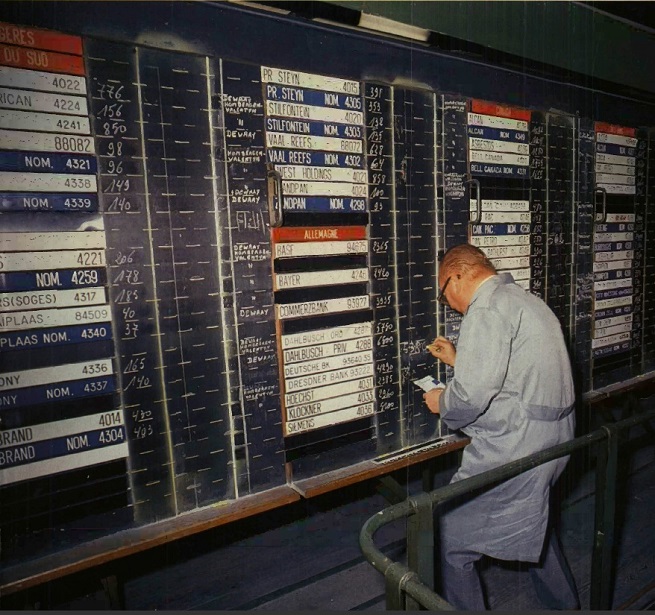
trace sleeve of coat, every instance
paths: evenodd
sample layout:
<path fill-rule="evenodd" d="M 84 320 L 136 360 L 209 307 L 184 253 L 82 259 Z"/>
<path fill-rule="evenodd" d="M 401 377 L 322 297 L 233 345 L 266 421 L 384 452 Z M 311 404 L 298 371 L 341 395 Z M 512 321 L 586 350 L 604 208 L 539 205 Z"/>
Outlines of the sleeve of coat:
<path fill-rule="evenodd" d="M 508 321 L 494 309 L 482 308 L 466 315 L 462 322 L 457 348 L 454 376 L 447 386 L 441 399 L 441 417 L 450 429 L 460 429 L 475 421 L 488 408 L 489 404 L 502 388 L 507 371 L 511 350 L 512 332 Z"/>

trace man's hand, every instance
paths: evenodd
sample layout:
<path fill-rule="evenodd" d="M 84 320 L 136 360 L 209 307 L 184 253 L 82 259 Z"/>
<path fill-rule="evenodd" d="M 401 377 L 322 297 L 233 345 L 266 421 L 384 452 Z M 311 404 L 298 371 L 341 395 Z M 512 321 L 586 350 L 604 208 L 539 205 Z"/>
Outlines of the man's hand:
<path fill-rule="evenodd" d="M 434 414 L 440 415 L 440 398 L 443 393 L 444 389 L 440 388 L 437 388 L 423 394 L 423 398 L 430 411 Z"/>
<path fill-rule="evenodd" d="M 456 355 L 456 351 L 455 347 L 450 340 L 442 336 L 438 336 L 431 344 L 426 346 L 428 350 L 432 355 L 432 356 L 438 359 L 444 363 L 452 367 L 455 365 Z"/>

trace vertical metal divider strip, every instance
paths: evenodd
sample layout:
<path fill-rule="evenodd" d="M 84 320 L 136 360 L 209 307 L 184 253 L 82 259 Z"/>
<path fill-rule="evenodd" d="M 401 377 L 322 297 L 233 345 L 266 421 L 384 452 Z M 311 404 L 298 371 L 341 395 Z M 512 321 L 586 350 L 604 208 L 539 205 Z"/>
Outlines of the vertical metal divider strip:
<path fill-rule="evenodd" d="M 394 574 L 385 574 L 385 588 L 386 610 L 391 611 L 401 611 L 406 610 L 406 597 L 403 596 L 403 592 L 400 581 Z M 389 568 L 388 573 L 393 573 L 395 564 L 395 563 Z"/>
<path fill-rule="evenodd" d="M 642 319 L 640 349 L 641 347 L 639 372 L 643 374 L 646 370 L 646 290 L 647 248 L 646 250 L 647 239 L 649 200 L 649 177 L 650 171 L 649 167 L 650 155 L 650 131 L 646 131 L 645 162 L 645 188 L 643 214 L 643 232 L 642 259 Z"/>
<path fill-rule="evenodd" d="M 228 232 L 230 249 L 233 244 L 230 202 L 229 193 L 229 176 L 227 162 L 227 143 L 225 133 L 223 129 L 224 163 L 224 167 L 226 183 L 226 201 L 227 205 L 226 209 L 228 221 Z M 230 411 L 230 421 L 233 444 L 232 452 L 234 464 L 235 488 L 235 492 L 238 498 L 238 480 L 236 458 L 236 452 L 234 442 L 235 426 L 232 411 L 234 401 L 231 396 L 232 388 L 232 378 L 227 379 L 231 382 L 229 387 Z M 239 339 L 236 294 L 236 288 L 233 286 L 233 299 L 232 304 L 235 346 L 238 354 L 238 345 Z M 246 471 L 248 479 L 248 492 L 251 488 L 250 481 L 249 462 L 247 430 L 244 416 L 242 422 L 244 441 Z M 223 60 L 219 58 L 220 78 L 220 89 L 221 101 L 224 101 L 223 80 Z M 233 259 L 230 259 L 229 268 L 232 280 L 235 281 L 234 264 Z M 237 357 L 238 382 L 242 382 L 241 364 Z M 244 407 L 243 391 L 240 388 L 239 399 L 242 411 Z M 221 114 L 224 106 L 221 103 Z M 227 366 L 229 374 L 229 362 Z"/>
<path fill-rule="evenodd" d="M 635 218 L 633 235 L 632 240 L 632 273 L 634 274 L 634 270 L 639 264 L 636 258 L 635 242 L 639 220 L 639 212 L 641 208 L 640 198 L 636 188 L 638 171 L 637 166 L 639 158 L 639 131 L 635 129 L 635 136 L 637 143 L 635 150 L 635 196 L 632 202 L 632 212 Z M 642 287 L 641 298 L 641 336 L 639 348 L 639 365 L 644 354 L 643 338 L 644 332 L 644 290 Z M 632 366 L 635 354 L 634 321 L 633 317 L 632 324 L 633 330 L 630 335 L 632 342 L 632 347 L 630 350 L 630 365 Z M 645 263 L 643 249 L 642 250 L 642 270 Z M 634 283 L 634 276 L 633 277 L 632 293 L 634 293 L 635 288 Z M 644 223 L 644 232 L 647 229 Z M 645 193 L 643 199 L 647 199 Z M 645 180 L 648 181 L 646 175 Z M 646 173 L 645 168 L 643 173 Z"/>
<path fill-rule="evenodd" d="M 435 562 L 434 537 L 435 526 L 431 501 L 429 495 L 424 495 L 417 506 L 414 514 L 409 516 L 407 520 L 407 548 L 408 568 L 418 574 L 420 581 L 432 591 L 434 591 Z"/>
<path fill-rule="evenodd" d="M 616 484 L 616 474 L 618 458 L 618 435 L 616 429 L 606 426 L 601 427 L 607 434 L 607 438 L 598 444 L 598 450 L 596 470 L 595 514 L 594 527 L 594 544 L 592 553 L 590 599 L 590 610 L 608 610 L 611 593 L 609 585 L 611 584 L 611 561 L 614 538 L 615 504 Z"/>
<path fill-rule="evenodd" d="M 592 550 L 590 593 L 590 610 L 599 610 L 601 587 L 601 556 L 605 540 L 605 533 L 603 524 L 604 514 L 606 483 L 606 478 L 605 473 L 607 465 L 608 455 L 608 444 L 606 440 L 602 440 L 597 446 L 595 488 L 595 509 L 594 532 L 594 542 Z"/>
<path fill-rule="evenodd" d="M 433 96 L 434 118 L 433 142 L 434 162 L 433 172 L 434 176 L 435 222 L 435 283 L 434 293 L 435 305 L 435 329 L 438 336 L 442 334 L 442 327 L 441 316 L 444 311 L 440 309 L 440 305 L 436 300 L 439 294 L 439 251 L 445 244 L 445 197 L 443 191 L 440 201 L 438 181 L 440 176 L 443 182 L 445 172 L 443 154 L 443 150 L 439 147 L 440 141 L 443 145 L 444 134 L 443 101 L 443 95 L 439 95 L 435 92 Z M 443 423 L 439 415 L 438 422 L 438 437 L 443 437 Z M 439 172 L 440 156 L 442 156 L 441 163 L 441 175 Z M 441 113 L 441 122 L 439 126 L 439 113 Z M 437 132 L 440 126 L 441 131 Z"/>
<path fill-rule="evenodd" d="M 549 284 L 550 242 L 548 241 L 551 228 L 550 211 L 550 158 L 549 153 L 550 121 L 551 113 L 545 113 L 545 145 L 544 149 L 545 165 L 545 180 L 543 204 L 543 209 L 544 221 L 542 237 L 545 237 L 545 255 L 543 271 L 544 280 L 543 295 L 544 301 L 548 303 L 550 289 Z M 532 207 L 532 202 L 529 206 Z M 530 197 L 532 196 L 530 190 Z"/>
<path fill-rule="evenodd" d="M 219 75 L 213 74 L 211 68 L 210 58 L 205 56 L 207 80 L 207 99 L 209 122 L 211 155 L 210 160 L 213 180 L 212 184 L 215 228 L 217 245 L 217 257 L 219 292 L 219 312 L 224 334 L 229 330 L 228 320 L 225 311 L 224 301 L 225 291 L 223 281 L 223 265 L 221 261 L 222 241 L 221 227 L 219 223 L 219 196 L 217 190 L 217 167 L 214 153 L 215 149 L 213 113 L 212 102 L 212 76 L 215 84 L 217 78 L 221 95 L 222 97 L 222 60 L 218 59 Z M 224 339 L 222 344 L 225 363 L 225 381 L 227 385 L 227 405 L 230 430 L 232 469 L 232 476 L 235 498 L 239 498 L 236 462 L 234 434 L 234 423 L 232 413 L 234 402 L 232 392 L 228 341 Z M 225 162 L 225 169 L 226 205 L 225 210 L 228 218 L 227 223 L 228 229 L 230 225 L 227 204 L 227 166 Z M 227 155 L 225 147 L 223 155 Z"/>
<path fill-rule="evenodd" d="M 361 91 L 363 126 L 363 153 L 364 169 L 367 179 L 367 194 L 366 198 L 367 214 L 366 230 L 365 234 L 368 247 L 366 255 L 366 265 L 369 278 L 367 285 L 369 300 L 374 290 L 370 274 L 372 269 L 371 260 L 372 247 L 371 242 L 371 228 L 372 224 L 371 207 L 371 180 L 368 160 L 369 156 L 368 125 L 366 114 L 367 107 L 366 103 L 367 93 L 365 80 L 359 82 L 361 86 Z M 380 406 L 379 399 L 376 391 L 375 354 L 373 349 L 373 357 L 372 357 L 374 368 L 373 379 L 374 413 L 372 422 L 374 435 L 376 443 L 380 441 L 380 422 L 379 418 Z M 375 311 L 373 307 L 373 312 L 371 330 L 371 341 L 373 346 L 376 335 L 375 326 Z"/>
<path fill-rule="evenodd" d="M 579 168 L 577 162 L 578 152 L 577 129 L 577 118 L 572 118 L 571 127 L 572 138 L 571 141 L 573 150 L 572 159 L 572 167 L 571 171 L 572 175 L 571 210 L 570 214 L 571 218 L 571 250 L 569 268 L 569 277 L 570 281 L 569 292 L 569 333 L 570 337 L 569 342 L 573 360 L 575 357 L 575 343 L 576 339 L 575 326 L 576 321 L 575 316 L 575 301 L 577 281 L 576 273 L 578 260 L 576 247 L 577 243 L 576 239 L 576 235 L 579 230 L 576 220 L 576 213 L 579 209 L 576 205 L 578 196 L 577 187 L 577 173 Z"/>
<path fill-rule="evenodd" d="M 589 361 L 589 386 L 590 390 L 594 390 L 595 386 L 595 357 L 593 345 L 595 323 L 596 303 L 596 294 L 594 288 L 594 250 L 596 231 L 596 194 L 595 190 L 596 182 L 596 174 L 595 170 L 596 158 L 596 130 L 594 121 L 590 121 L 592 133 L 592 158 L 590 162 L 590 169 L 592 190 L 590 196 L 588 191 L 587 198 L 591 198 L 591 239 L 590 246 L 591 254 L 590 258 L 591 276 L 591 308 L 590 331 L 590 336 L 588 341 L 590 354 Z"/>
<path fill-rule="evenodd" d="M 397 387 L 399 402 L 399 419 L 400 439 L 399 438 L 400 449 L 408 445 L 406 430 L 406 425 L 403 401 L 402 388 L 402 381 L 400 327 L 399 309 L 400 295 L 399 291 L 397 241 L 398 235 L 398 215 L 396 193 L 396 180 L 395 131 L 394 127 L 395 119 L 395 106 L 394 87 L 389 85 L 390 101 L 390 114 L 392 134 L 391 157 L 391 167 L 393 179 L 391 183 L 392 242 L 393 248 L 394 278 L 394 292 L 396 299 L 394 307 L 396 326 L 396 364 L 398 368 L 398 383 Z"/>
<path fill-rule="evenodd" d="M 186 425 L 186 429 L 190 430 L 190 412 L 188 398 L 188 387 L 186 375 L 186 365 L 184 347 L 180 317 L 180 307 L 178 279 L 176 270 L 175 245 L 173 233 L 173 222 L 171 212 L 170 189 L 169 178 L 165 132 L 165 123 L 163 115 L 162 105 L 160 98 L 159 105 L 159 127 L 161 131 L 162 141 L 161 145 L 164 153 L 162 160 L 164 164 L 165 172 L 164 180 L 166 187 L 166 201 L 168 224 L 168 237 L 170 244 L 173 279 L 175 314 L 177 341 L 179 345 L 180 361 L 180 365 L 182 376 L 181 380 L 184 393 L 181 397 L 183 401 L 185 414 Z M 156 68 L 158 90 L 161 91 L 161 75 L 160 68 L 158 65 Z M 198 504 L 194 478 L 194 495 L 196 499 L 196 507 Z M 188 490 L 187 486 L 179 491 L 182 492 Z M 186 476 L 186 472 L 182 472 L 179 477 Z M 162 375 L 164 370 L 162 361 Z"/>
<path fill-rule="evenodd" d="M 371 210 L 372 176 L 369 161 L 370 152 L 368 139 L 369 125 L 366 114 L 368 107 L 366 103 L 367 95 L 367 81 L 359 80 L 361 91 L 363 132 L 362 130 L 364 171 L 367 179 L 367 193 L 366 200 L 367 218 L 365 235 L 367 239 L 368 248 L 366 253 L 367 283 L 367 293 L 369 297 L 369 303 L 372 309 L 371 328 L 370 336 L 372 348 L 374 413 L 372 423 L 373 438 L 377 447 L 380 441 L 381 432 L 380 425 L 380 401 L 376 385 L 376 368 L 375 343 L 376 334 L 375 319 L 375 307 L 370 299 L 374 292 L 374 285 L 371 277 L 372 265 L 372 254 L 371 231 L 373 223 Z M 384 135 L 384 129 L 380 132 Z"/>
<path fill-rule="evenodd" d="M 643 292 L 642 301 L 642 313 L 644 322 L 642 322 L 642 340 L 641 367 L 640 371 L 643 373 L 647 370 L 646 363 L 646 326 L 645 328 L 646 304 L 647 274 L 648 260 L 647 256 L 648 252 L 647 248 L 648 244 L 649 205 L 650 193 L 650 162 L 651 154 L 650 147 L 652 139 L 652 129 L 647 129 L 646 158 L 646 169 L 645 173 L 646 183 L 645 206 L 643 226 L 644 226 L 643 237 L 643 260 L 642 283 Z"/>
<path fill-rule="evenodd" d="M 127 470 L 127 481 L 131 493 L 135 494 L 134 471 L 131 467 L 132 461 L 129 452 L 129 445 L 128 430 L 125 418 L 127 404 L 125 403 L 124 390 L 125 384 L 121 367 L 121 350 L 118 343 L 118 324 L 112 316 L 109 325 L 112 332 L 113 352 L 113 362 L 116 369 L 114 374 L 117 384 L 117 394 L 120 406 L 119 410 L 122 416 L 123 424 L 128 445 L 128 455 L 125 459 Z M 111 264 L 105 259 L 105 269 L 107 278 L 105 286 L 106 302 L 111 312 Z M 98 212 L 102 218 L 105 254 L 109 253 L 110 249 L 107 243 L 107 231 L 105 225 L 105 210 L 98 196 Z M 102 171 L 99 159 L 101 155 L 97 149 L 94 155 L 97 163 L 97 170 L 94 176 L 97 178 L 97 189 L 96 194 L 102 192 L 103 187 L 101 181 Z M 90 69 L 89 65 L 91 60 L 88 49 L 84 48 L 82 57 L 84 62 L 84 79 L 90 78 Z M 95 148 L 97 135 L 95 122 L 90 121 L 90 134 Z M 93 99 L 94 94 L 90 87 L 85 99 Z M 132 503 L 135 509 L 134 519 L 138 516 L 136 503 L 133 498 Z M 88 118 L 93 112 L 92 105 L 88 104 Z M 144 160 L 144 179 L 145 177 L 145 158 Z M 0 539 L 0 554 L 2 552 Z"/>
<path fill-rule="evenodd" d="M 602 554 L 601 575 L 601 600 L 599 607 L 603 610 L 610 610 L 613 592 L 613 580 L 612 573 L 614 566 L 613 560 L 615 539 L 616 507 L 616 485 L 618 473 L 618 455 L 620 431 L 610 425 L 608 443 L 608 461 L 606 469 L 606 490 L 604 512 L 604 522 L 605 540 Z"/>
<path fill-rule="evenodd" d="M 164 364 L 163 351 L 161 339 L 162 335 L 160 324 L 159 301 L 157 289 L 154 251 L 152 237 L 152 222 L 150 210 L 150 193 L 148 179 L 148 160 L 146 151 L 141 76 L 139 61 L 139 47 L 135 47 L 135 67 L 137 79 L 137 87 L 139 118 L 141 134 L 141 142 L 143 162 L 145 200 L 146 204 L 147 229 L 148 233 L 153 284 L 153 308 L 155 313 L 154 326 L 160 363 L 157 369 L 159 374 L 163 397 L 162 401 L 164 414 L 163 418 L 165 423 L 167 445 L 169 460 L 169 469 L 175 516 L 179 515 L 177 488 L 175 478 L 175 461 L 169 413 L 167 392 L 164 374 Z"/>

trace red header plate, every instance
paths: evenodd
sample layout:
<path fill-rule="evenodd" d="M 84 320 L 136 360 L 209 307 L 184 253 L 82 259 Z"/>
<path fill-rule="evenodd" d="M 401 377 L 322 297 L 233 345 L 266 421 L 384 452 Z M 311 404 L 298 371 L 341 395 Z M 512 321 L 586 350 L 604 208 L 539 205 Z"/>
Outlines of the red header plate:
<path fill-rule="evenodd" d="M 272 229 L 272 235 L 273 241 L 277 243 L 286 242 L 330 241 L 334 241 L 357 240 L 366 239 L 366 227 L 362 226 L 344 226 L 342 227 L 282 227 Z"/>
<path fill-rule="evenodd" d="M 595 122 L 595 128 L 596 132 L 600 132 L 624 136 L 632 137 L 636 137 L 636 129 L 634 128 L 624 127 L 607 123 L 601 122 Z"/>
<path fill-rule="evenodd" d="M 81 56 L 68 55 L 57 53 L 11 46 L 0 45 L 0 65 L 31 69 L 43 71 L 83 76 L 85 72 L 83 60 Z"/>
<path fill-rule="evenodd" d="M 0 22 L 0 43 L 28 47 L 73 54 L 82 55 L 82 41 L 81 37 L 57 33 L 45 30 L 27 28 L 17 25 Z"/>
<path fill-rule="evenodd" d="M 481 100 L 473 99 L 471 103 L 471 112 L 487 115 L 497 116 L 525 121 L 530 121 L 531 117 L 531 111 L 523 109 L 514 108 L 495 103 L 486 102 Z"/>

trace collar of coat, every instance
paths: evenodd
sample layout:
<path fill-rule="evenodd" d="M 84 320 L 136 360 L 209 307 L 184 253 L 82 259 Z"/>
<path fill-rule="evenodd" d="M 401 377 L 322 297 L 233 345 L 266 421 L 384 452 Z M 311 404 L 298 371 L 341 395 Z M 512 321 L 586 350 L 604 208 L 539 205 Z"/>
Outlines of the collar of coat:
<path fill-rule="evenodd" d="M 467 308 L 467 313 L 470 308 L 477 300 L 490 294 L 500 285 L 514 284 L 515 282 L 512 275 L 506 272 L 502 272 L 491 276 L 483 281 L 476 290 Z"/>

